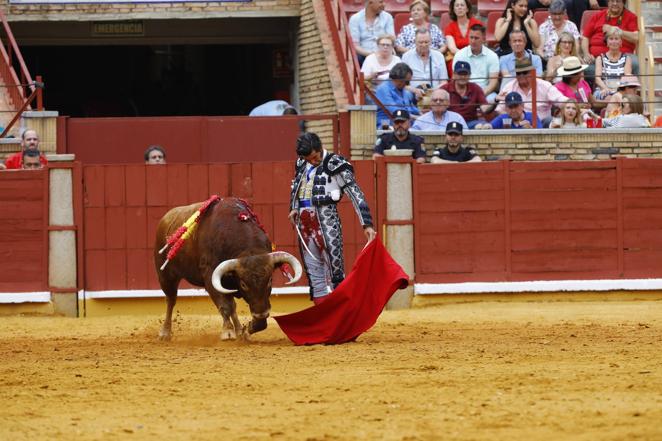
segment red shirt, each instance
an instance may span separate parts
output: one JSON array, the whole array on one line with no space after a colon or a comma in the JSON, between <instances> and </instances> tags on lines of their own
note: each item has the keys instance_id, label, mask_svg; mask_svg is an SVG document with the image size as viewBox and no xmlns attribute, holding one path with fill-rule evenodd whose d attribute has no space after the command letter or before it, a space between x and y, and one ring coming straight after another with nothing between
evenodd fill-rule
<instances>
[{"instance_id":1,"label":"red shirt","mask_svg":"<svg viewBox=\"0 0 662 441\"><path fill-rule=\"evenodd\" d=\"M589 50L592 55L596 57L603 53L607 52L608 48L603 40L604 36L602 28L604 24L608 24L629 32L638 31L638 27L637 16L625 8L621 17L608 17L608 10L606 9L593 15L589 21L585 26L582 34L589 39ZM622 42L621 51L625 53L633 53L637 45L628 41L623 38Z\"/></svg>"},{"instance_id":2,"label":"red shirt","mask_svg":"<svg viewBox=\"0 0 662 441\"><path fill-rule=\"evenodd\" d=\"M484 93L481 87L474 83L470 82L467 85L467 91L465 96L460 95L455 89L455 82L452 80L440 87L449 93L450 97L450 103L449 110L459 113L465 120L467 122L478 120L477 111L478 106L487 103Z\"/></svg>"},{"instance_id":3,"label":"red shirt","mask_svg":"<svg viewBox=\"0 0 662 441\"><path fill-rule=\"evenodd\" d=\"M22 152L17 152L7 157L5 161L5 165L7 169L22 169ZM42 153L40 156L40 161L43 166L47 165L47 160Z\"/></svg>"},{"instance_id":4,"label":"red shirt","mask_svg":"<svg viewBox=\"0 0 662 441\"><path fill-rule=\"evenodd\" d=\"M462 35L457 21L452 21L448 24L444 30L444 36L452 36L456 45L459 50L469 45L469 39L468 35L471 27L476 24L483 25L481 21L471 16L468 23L466 35Z\"/></svg>"}]
</instances>

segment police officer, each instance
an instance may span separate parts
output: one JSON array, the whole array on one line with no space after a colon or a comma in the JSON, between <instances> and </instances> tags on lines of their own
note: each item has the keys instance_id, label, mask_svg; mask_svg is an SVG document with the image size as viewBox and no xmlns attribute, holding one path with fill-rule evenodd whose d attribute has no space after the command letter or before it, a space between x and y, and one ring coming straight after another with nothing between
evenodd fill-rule
<instances>
[{"instance_id":1,"label":"police officer","mask_svg":"<svg viewBox=\"0 0 662 441\"><path fill-rule=\"evenodd\" d=\"M436 148L431 159L431 163L445 163L468 162L480 162L481 159L473 148L466 147L462 145L463 137L463 126L458 122L451 122L446 127L446 146L442 148Z\"/></svg>"},{"instance_id":2,"label":"police officer","mask_svg":"<svg viewBox=\"0 0 662 441\"><path fill-rule=\"evenodd\" d=\"M413 150L412 157L419 163L425 163L426 159L426 155L423 138L409 132L410 124L410 115L408 111L404 109L398 109L393 114L393 132L384 133L378 137L374 148L373 159L384 156L384 150L409 149Z\"/></svg>"}]
</instances>

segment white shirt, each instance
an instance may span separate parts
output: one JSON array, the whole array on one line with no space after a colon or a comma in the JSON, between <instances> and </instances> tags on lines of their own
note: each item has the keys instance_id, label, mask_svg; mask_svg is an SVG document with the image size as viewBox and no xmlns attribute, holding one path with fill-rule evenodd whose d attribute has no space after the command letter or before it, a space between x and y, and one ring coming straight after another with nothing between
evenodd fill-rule
<instances>
[{"instance_id":1,"label":"white shirt","mask_svg":"<svg viewBox=\"0 0 662 441\"><path fill-rule=\"evenodd\" d=\"M412 80L410 84L414 87L424 84L429 84L434 88L438 86L441 81L448 81L448 75L444 56L439 52L435 50L430 50L429 58L424 62L415 49L410 49L402 56L402 61L406 63L413 70ZM432 70L430 73L430 66Z\"/></svg>"}]
</instances>

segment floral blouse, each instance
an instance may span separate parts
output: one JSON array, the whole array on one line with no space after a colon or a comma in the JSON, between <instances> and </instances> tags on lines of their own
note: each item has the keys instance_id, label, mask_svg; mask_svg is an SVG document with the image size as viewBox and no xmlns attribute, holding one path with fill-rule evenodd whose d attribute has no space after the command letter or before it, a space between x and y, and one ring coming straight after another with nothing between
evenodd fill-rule
<instances>
[{"instance_id":1,"label":"floral blouse","mask_svg":"<svg viewBox=\"0 0 662 441\"><path fill-rule=\"evenodd\" d=\"M410 24L403 26L395 42L395 45L404 47L409 50L415 48L415 38L417 27L413 24ZM431 47L435 49L439 49L447 42L439 27L434 24L429 24L428 27L430 31L431 41Z\"/></svg>"},{"instance_id":2,"label":"floral blouse","mask_svg":"<svg viewBox=\"0 0 662 441\"><path fill-rule=\"evenodd\" d=\"M556 46L559 39L559 37L550 18L548 18L539 28L540 35L544 42L542 49L543 58L547 60L555 55ZM566 20L562 32L568 32L575 38L575 46L576 47L581 36L576 25L571 20Z\"/></svg>"}]
</instances>

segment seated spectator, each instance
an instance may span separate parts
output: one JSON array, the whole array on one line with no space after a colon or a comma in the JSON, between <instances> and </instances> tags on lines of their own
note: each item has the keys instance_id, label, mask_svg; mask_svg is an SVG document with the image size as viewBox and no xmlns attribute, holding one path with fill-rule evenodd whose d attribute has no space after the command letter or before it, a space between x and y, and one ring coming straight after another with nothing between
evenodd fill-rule
<instances>
[{"instance_id":1,"label":"seated spectator","mask_svg":"<svg viewBox=\"0 0 662 441\"><path fill-rule=\"evenodd\" d=\"M35 149L30 149L22 151L22 164L21 168L25 170L29 170L40 169L44 166L40 159L41 154L39 150Z\"/></svg>"},{"instance_id":2,"label":"seated spectator","mask_svg":"<svg viewBox=\"0 0 662 441\"><path fill-rule=\"evenodd\" d=\"M612 26L605 34L605 39L609 50L596 58L595 63L595 79L596 89L594 94L597 99L602 100L606 99L617 92L618 86L623 75L631 75L632 71L631 58L626 54L621 51L622 39L622 31L618 28Z\"/></svg>"},{"instance_id":3,"label":"seated spectator","mask_svg":"<svg viewBox=\"0 0 662 441\"><path fill-rule=\"evenodd\" d=\"M567 19L566 12L566 5L564 0L554 0L549 7L549 17L539 28L541 39L541 44L539 48L539 53L546 62L556 54L557 44L560 40L563 33L567 33L571 35L575 46L579 46L579 41L581 37L577 25L571 21Z\"/></svg>"},{"instance_id":4,"label":"seated spectator","mask_svg":"<svg viewBox=\"0 0 662 441\"><path fill-rule=\"evenodd\" d=\"M579 102L582 108L592 108L595 101L589 85L583 78L583 71L587 69L587 65L581 63L578 57L571 56L566 58L563 62L562 67L558 69L557 73L562 77L562 81L558 82L554 85L562 94L568 98L575 99Z\"/></svg>"},{"instance_id":5,"label":"seated spectator","mask_svg":"<svg viewBox=\"0 0 662 441\"><path fill-rule=\"evenodd\" d=\"M590 9L597 9L607 6L607 0L564 0L565 7L569 18L578 28L581 23L582 16L585 10ZM534 9L551 8L553 3L551 0L529 0L529 9Z\"/></svg>"},{"instance_id":6,"label":"seated spectator","mask_svg":"<svg viewBox=\"0 0 662 441\"><path fill-rule=\"evenodd\" d=\"M492 128L497 129L530 129L534 127L533 118L531 112L525 112L524 109L522 96L516 92L512 92L505 96L505 104L507 108L507 113L498 115L491 123ZM541 121L537 117L535 125L537 127L542 127Z\"/></svg>"},{"instance_id":7,"label":"seated spectator","mask_svg":"<svg viewBox=\"0 0 662 441\"><path fill-rule=\"evenodd\" d=\"M448 49L446 54L447 66L447 72L452 72L453 65L452 61L454 56L459 50L469 46L469 33L472 26L477 25L482 25L481 21L473 16L473 8L472 3L468 0L451 0L449 6L449 14L450 22L443 31L445 35Z\"/></svg>"},{"instance_id":8,"label":"seated spectator","mask_svg":"<svg viewBox=\"0 0 662 441\"><path fill-rule=\"evenodd\" d=\"M451 122L446 127L446 146L442 148L436 148L431 159L431 163L447 163L470 162L480 162L481 159L474 149L463 145L463 126L457 122Z\"/></svg>"},{"instance_id":9,"label":"seated spectator","mask_svg":"<svg viewBox=\"0 0 662 441\"><path fill-rule=\"evenodd\" d=\"M556 45L555 54L548 61L544 80L554 83L560 82L562 78L558 74L558 69L563 66L563 61L568 57L572 56L577 57L578 55L577 51L578 43L573 39L571 34L562 32Z\"/></svg>"},{"instance_id":10,"label":"seated spectator","mask_svg":"<svg viewBox=\"0 0 662 441\"><path fill-rule=\"evenodd\" d=\"M145 164L166 164L166 154L164 148L158 145L150 145L146 150L144 154Z\"/></svg>"},{"instance_id":11,"label":"seated spectator","mask_svg":"<svg viewBox=\"0 0 662 441\"><path fill-rule=\"evenodd\" d=\"M440 88L449 92L450 100L450 104L449 109L461 115L464 119L469 129L473 129L492 128L482 115L489 113L493 106L488 104L481 88L477 85L469 81L471 73L471 68L470 64L464 61L459 61L455 64L453 77L451 81Z\"/></svg>"},{"instance_id":12,"label":"seated spectator","mask_svg":"<svg viewBox=\"0 0 662 441\"><path fill-rule=\"evenodd\" d=\"M415 48L415 43L416 31L425 29L429 31L431 39L431 48L436 50L443 54L447 49L445 37L437 25L429 23L430 7L424 0L414 0L409 7L411 18L411 23L403 26L398 35L395 44L396 50L398 54L403 54L407 51Z\"/></svg>"},{"instance_id":13,"label":"seated spectator","mask_svg":"<svg viewBox=\"0 0 662 441\"><path fill-rule=\"evenodd\" d=\"M444 57L439 51L430 50L430 35L427 29L416 30L415 44L415 48L408 50L403 56L401 60L411 68L413 73L412 80L410 84L413 87L419 88L425 91L432 88L436 88L447 82L448 78Z\"/></svg>"},{"instance_id":14,"label":"seated spectator","mask_svg":"<svg viewBox=\"0 0 662 441\"><path fill-rule=\"evenodd\" d=\"M528 7L528 0L508 0L501 18L498 19L495 25L494 36L498 43L496 51L500 57L513 51L509 45L509 41L510 33L514 30L522 30L527 36L526 48L534 53L541 43L537 22L533 18L533 13Z\"/></svg>"},{"instance_id":15,"label":"seated spectator","mask_svg":"<svg viewBox=\"0 0 662 441\"><path fill-rule=\"evenodd\" d=\"M621 114L621 105L624 95L639 95L641 86L636 76L628 75L621 78L616 94L611 96L610 101L606 108L605 113L605 118L611 118Z\"/></svg>"},{"instance_id":16,"label":"seated spectator","mask_svg":"<svg viewBox=\"0 0 662 441\"><path fill-rule=\"evenodd\" d=\"M361 68L361 72L363 72L365 80L371 83L375 87L388 79L390 71L393 66L401 61L399 57L394 54L394 46L395 36L385 34L378 37L378 49L373 53L367 56Z\"/></svg>"},{"instance_id":17,"label":"seated spectator","mask_svg":"<svg viewBox=\"0 0 662 441\"><path fill-rule=\"evenodd\" d=\"M372 53L377 52L377 38L383 34L395 35L393 16L384 11L384 0L366 0L366 4L365 8L352 15L349 20L349 29L360 64L363 64L365 58Z\"/></svg>"},{"instance_id":18,"label":"seated spectator","mask_svg":"<svg viewBox=\"0 0 662 441\"><path fill-rule=\"evenodd\" d=\"M260 116L271 116L294 115L298 114L297 110L287 102L282 100L272 100L258 106L251 110L249 116L253 117Z\"/></svg>"},{"instance_id":19,"label":"seated spectator","mask_svg":"<svg viewBox=\"0 0 662 441\"><path fill-rule=\"evenodd\" d=\"M484 94L488 102L493 102L499 85L499 60L497 54L485 46L486 30L484 26L480 25L475 25L470 28L469 37L469 46L462 49L457 52L453 60L454 67L460 61L468 63L471 67L471 80L482 88Z\"/></svg>"},{"instance_id":20,"label":"seated spectator","mask_svg":"<svg viewBox=\"0 0 662 441\"><path fill-rule=\"evenodd\" d=\"M581 43L582 47L582 53L585 54L585 62L592 64L597 56L610 50L607 46L604 34L614 27L619 28L623 31L622 37L623 41L621 51L625 53L632 54L635 52L639 32L638 27L638 20L635 14L625 8L625 0L610 0L608 3L608 8L599 12L592 16L585 26L582 32L583 36ZM632 72L638 74L638 63L636 56L632 55ZM587 73L588 78L593 78L594 71L591 67Z\"/></svg>"},{"instance_id":21,"label":"seated spectator","mask_svg":"<svg viewBox=\"0 0 662 441\"><path fill-rule=\"evenodd\" d=\"M534 54L529 50L525 49L526 43L526 36L524 32L516 30L510 33L510 45L513 51L505 56L500 57L500 72L503 79L501 85L501 90L503 90L504 86L512 82L515 78L516 62L521 60L528 59L530 63L536 71L538 77L543 77L543 67L541 57Z\"/></svg>"},{"instance_id":22,"label":"seated spectator","mask_svg":"<svg viewBox=\"0 0 662 441\"><path fill-rule=\"evenodd\" d=\"M582 117L582 113L576 100L570 99L561 105L561 110L559 116L553 119L549 127L554 128L570 129L577 128L586 128L587 126Z\"/></svg>"},{"instance_id":23,"label":"seated spectator","mask_svg":"<svg viewBox=\"0 0 662 441\"><path fill-rule=\"evenodd\" d=\"M374 147L373 159L384 156L384 150L389 150L408 149L412 150L412 157L419 163L424 163L426 159L426 155L423 138L409 132L410 124L410 116L408 111L404 109L397 109L393 115L393 123L394 131L386 133L379 136Z\"/></svg>"},{"instance_id":24,"label":"seated spectator","mask_svg":"<svg viewBox=\"0 0 662 441\"><path fill-rule=\"evenodd\" d=\"M407 84L412 80L412 69L405 63L401 62L396 64L391 70L389 74L389 81L385 81L377 87L375 94L378 100L392 113L399 109L403 109L407 110L408 114L418 116L420 112L417 106L414 93L406 89ZM383 126L382 121L389 119L383 109L378 104L377 113L377 127Z\"/></svg>"},{"instance_id":25,"label":"seated spectator","mask_svg":"<svg viewBox=\"0 0 662 441\"><path fill-rule=\"evenodd\" d=\"M518 60L515 70L516 74L516 79L505 86L495 100L500 103L496 109L498 113L507 113L505 101L506 96L512 92L517 92L524 100L524 110L531 112L533 108L533 80L531 77L531 72L534 68L527 57L522 60ZM569 99L550 83L536 77L536 103L537 115L543 122L543 127L548 127L552 117L552 107L557 103L563 102Z\"/></svg>"},{"instance_id":26,"label":"seated spectator","mask_svg":"<svg viewBox=\"0 0 662 441\"><path fill-rule=\"evenodd\" d=\"M462 127L467 128L467 124L461 115L448 109L450 102L449 93L443 89L435 89L431 95L430 111L419 117L414 123L412 127L413 130L428 131L440 131L445 130L448 124L452 122L458 122Z\"/></svg>"},{"instance_id":27,"label":"seated spectator","mask_svg":"<svg viewBox=\"0 0 662 441\"><path fill-rule=\"evenodd\" d=\"M621 114L612 118L606 118L602 120L603 127L608 128L646 128L650 127L650 122L643 114L643 106L642 99L636 95L625 95L622 99L622 107Z\"/></svg>"},{"instance_id":28,"label":"seated spectator","mask_svg":"<svg viewBox=\"0 0 662 441\"><path fill-rule=\"evenodd\" d=\"M27 150L35 150L39 151L39 138L37 132L31 129L27 129L22 133L21 142L21 151L13 154L7 157L4 164L0 169L22 169L23 152ZM40 154L39 156L41 164L45 166L48 162L44 155Z\"/></svg>"}]
</instances>

